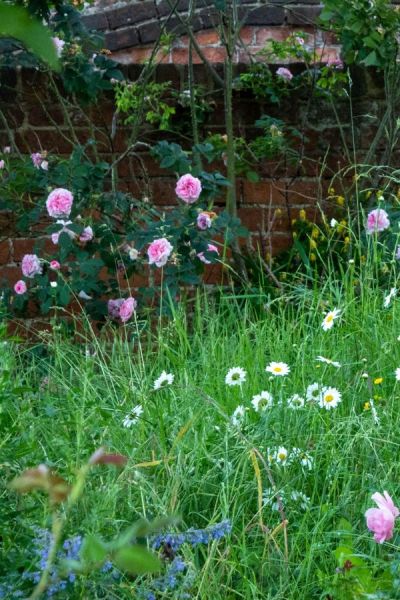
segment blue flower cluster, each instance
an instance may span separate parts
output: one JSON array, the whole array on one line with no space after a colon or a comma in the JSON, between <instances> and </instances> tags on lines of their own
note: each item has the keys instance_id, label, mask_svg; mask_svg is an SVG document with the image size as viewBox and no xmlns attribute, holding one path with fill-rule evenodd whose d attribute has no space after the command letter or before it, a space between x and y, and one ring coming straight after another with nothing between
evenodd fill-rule
<instances>
[{"instance_id":1,"label":"blue flower cluster","mask_svg":"<svg viewBox=\"0 0 400 600\"><path fill-rule=\"evenodd\" d=\"M149 584L139 590L140 597L144 600L156 600L157 594L174 591L174 597L183 600L191 597L189 591L192 588L195 576L194 570L178 555L167 565L165 573L161 576L155 579L151 580ZM188 544L195 547L201 544L207 544L212 541L221 539L230 533L232 528L230 520L225 520L221 522L208 527L204 529L197 529L191 528L182 533L166 533L155 536L150 540L152 548L156 550L168 545L174 553L180 549L183 544Z\"/></svg>"},{"instance_id":2,"label":"blue flower cluster","mask_svg":"<svg viewBox=\"0 0 400 600\"><path fill-rule=\"evenodd\" d=\"M46 591L47 597L50 598L59 592L66 590L68 584L73 584L76 579L76 574L72 572L67 573L63 578L59 576L58 563L64 560L79 560L79 556L83 542L83 538L79 535L64 540L62 548L57 554L57 560L50 572L50 584ZM36 562L37 570L26 572L23 577L35 584L39 582L41 574L47 563L50 548L52 541L52 535L50 531L39 528L35 528L34 551L36 558ZM103 573L107 573L114 569L111 561L106 561L101 570Z\"/></svg>"},{"instance_id":3,"label":"blue flower cluster","mask_svg":"<svg viewBox=\"0 0 400 600\"><path fill-rule=\"evenodd\" d=\"M225 520L204 529L197 529L191 528L182 533L172 533L160 534L152 538L151 543L153 549L159 549L163 544L168 544L175 553L184 543L194 546L201 544L207 544L211 541L220 539L230 534L232 528L230 520Z\"/></svg>"},{"instance_id":4,"label":"blue flower cluster","mask_svg":"<svg viewBox=\"0 0 400 600\"><path fill-rule=\"evenodd\" d=\"M174 597L184 600L191 597L188 591L192 586L195 576L194 572L189 570L188 565L183 561L181 557L177 556L168 566L164 575L152 580L150 585L139 590L139 596L144 600L156 600L157 596L157 593L161 593L175 591Z\"/></svg>"},{"instance_id":5,"label":"blue flower cluster","mask_svg":"<svg viewBox=\"0 0 400 600\"><path fill-rule=\"evenodd\" d=\"M46 566L52 541L52 535L50 531L39 528L35 528L36 536L33 541L37 570L24 573L24 578L35 584L39 582L43 570ZM67 574L65 578L61 578L58 573L57 565L53 565L50 572L50 584L46 591L47 597L52 597L57 593L66 589L68 584L73 584L76 578L75 573L71 572ZM61 549L57 554L58 561L65 560L78 560L80 551L82 544L82 537L78 535L65 540Z\"/></svg>"}]
</instances>

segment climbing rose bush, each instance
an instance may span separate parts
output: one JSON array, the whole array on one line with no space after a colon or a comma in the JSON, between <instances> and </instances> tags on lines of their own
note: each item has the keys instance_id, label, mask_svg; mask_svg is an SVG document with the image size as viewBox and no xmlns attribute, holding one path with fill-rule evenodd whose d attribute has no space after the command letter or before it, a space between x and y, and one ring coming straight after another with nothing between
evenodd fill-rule
<instances>
[{"instance_id":1,"label":"climbing rose bush","mask_svg":"<svg viewBox=\"0 0 400 600\"><path fill-rule=\"evenodd\" d=\"M52 244L45 243L43 236L36 242L34 253L24 255L21 265L21 278L14 282L6 298L11 312L23 316L28 301L44 314L57 307L67 307L75 297L86 313L101 322L107 319L117 324L125 324L132 320L136 312L148 307L158 307L160 297L168 288L168 297L178 299L183 286L199 284L205 268L220 260L222 245L227 244L240 233L245 233L238 219L233 219L223 212L217 214L212 210L214 198L219 195L227 182L221 174L201 172L196 176L189 172L178 175L174 197L172 192L171 201L175 208L161 212L146 199L139 199L120 192L113 193L101 191L105 180L95 180L100 167L85 166L88 178L72 179L70 187L59 183L66 181L66 175L77 171L77 167L56 162L55 158L44 150L22 163L22 170L30 172L26 182L33 181L36 190L39 182L46 192L39 195L36 208L22 218L28 225L47 217L52 221L45 230ZM12 170L17 168L17 159L12 157L7 166ZM44 158L49 168L42 168ZM140 274L142 285L136 283ZM148 285L143 277L149 277ZM167 303L161 303L166 311Z\"/></svg>"}]
</instances>

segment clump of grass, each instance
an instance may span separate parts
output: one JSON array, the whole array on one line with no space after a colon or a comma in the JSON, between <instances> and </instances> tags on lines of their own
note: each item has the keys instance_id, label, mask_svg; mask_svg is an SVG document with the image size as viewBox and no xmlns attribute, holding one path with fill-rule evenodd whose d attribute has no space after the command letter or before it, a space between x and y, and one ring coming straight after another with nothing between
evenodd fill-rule
<instances>
[{"instance_id":1,"label":"clump of grass","mask_svg":"<svg viewBox=\"0 0 400 600\"><path fill-rule=\"evenodd\" d=\"M200 546L183 545L180 552L191 573L190 594L192 598L213 599L231 598L318 599L334 578L336 563L332 552L339 543L336 532L342 517L351 523L359 552L372 556L377 552L362 518L372 491L387 489L397 498L400 469L396 457L399 444L400 423L395 369L400 366L399 307L397 298L384 310L382 292L372 287L357 297L351 282L327 284L321 290L292 290L270 304L225 295L216 303L199 296L189 319L184 310L176 310L172 321L156 332L139 335L132 324L132 337L115 337L112 342L90 338L87 344L77 344L56 333L34 347L4 342L1 355L1 438L2 488L0 510L3 526L0 567L0 581L11 582L14 590L27 590L23 573L33 569L33 526L48 528L49 513L45 497L36 494L19 498L5 488L12 477L28 467L44 462L70 480L78 468L101 445L130 458L121 473L97 471L89 476L82 501L75 508L67 525L67 535L99 534L107 540L140 517L180 516L175 532L191 528L202 529L229 519L233 530L228 538ZM147 586L145 577L104 580L100 573L88 578L77 578L67 598L131 598ZM287 402L296 394L306 399L307 387L314 383L337 389L342 401L331 411L307 401L296 410ZM228 387L224 378L231 367L240 367L247 374L242 384ZM281 361L290 366L290 374L278 378L264 370L270 361ZM255 411L251 398L267 390L274 400L266 410ZM342 311L331 330L322 330L323 311L337 307ZM175 377L156 390L153 384L163 371ZM288 461L268 459L282 447L289 455ZM173 589L159 597L179 598L179 589ZM341 367L315 360L319 355L339 363ZM241 406L240 418L232 423L232 415ZM299 453L306 453L311 461L300 462ZM129 427L123 421L135 410Z\"/></svg>"}]
</instances>

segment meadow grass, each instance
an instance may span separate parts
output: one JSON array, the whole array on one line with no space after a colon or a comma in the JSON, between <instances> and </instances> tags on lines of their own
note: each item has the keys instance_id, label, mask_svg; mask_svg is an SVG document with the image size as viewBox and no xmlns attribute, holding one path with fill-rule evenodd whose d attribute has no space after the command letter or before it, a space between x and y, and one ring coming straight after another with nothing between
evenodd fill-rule
<instances>
[{"instance_id":1,"label":"meadow grass","mask_svg":"<svg viewBox=\"0 0 400 600\"><path fill-rule=\"evenodd\" d=\"M189 597L207 600L236 599L312 600L326 597L337 565L332 551L339 545L338 530L342 517L351 523L356 551L375 560L380 551L366 528L363 513L371 504L371 492L386 490L398 497L400 467L398 461L400 423L399 394L394 372L400 364L399 307L395 299L389 308L383 309L383 294L366 279L355 296L354 286L343 283L306 291L293 289L274 302L224 295L217 303L199 295L191 313L176 308L172 320L153 333L139 323L128 326L134 341L116 335L108 342L89 336L87 343L75 343L56 330L39 344L28 346L5 340L2 351L0 462L2 466L0 581L10 581L27 595L30 589L22 574L33 567L33 526L49 528L50 513L45 495L38 493L18 496L5 486L25 468L46 463L69 481L100 445L130 458L124 469L98 467L91 472L82 498L68 519L65 536L95 534L108 540L140 517L179 516L174 531L205 527L228 518L233 523L230 536L196 548L184 544L180 553L196 574ZM147 578L121 577L107 581L95 572L56 596L62 598L138 598ZM297 411L289 408L286 401L296 393L305 398L307 386L316 382L339 389L343 401L330 412L309 401ZM285 465L267 463L276 448L299 449L311 457L311 466L294 459ZM273 407L259 413L252 408L252 397L264 390L273 394ZM227 386L224 378L232 366L245 369L247 378L241 386ZM283 361L291 367L289 376L273 377L264 370L269 361ZM342 314L329 332L321 328L325 308L341 308ZM132 428L123 427L124 417L138 404L144 411ZM154 391L153 383L163 370L174 375L173 384ZM239 404L246 408L244 416L236 426L230 418ZM340 368L315 360L320 355L341 363ZM158 598L181 598L177 590L160 594ZM273 506L277 496L282 499L282 511ZM302 492L309 500L300 501L293 493ZM365 403L373 399L376 415Z\"/></svg>"}]
</instances>

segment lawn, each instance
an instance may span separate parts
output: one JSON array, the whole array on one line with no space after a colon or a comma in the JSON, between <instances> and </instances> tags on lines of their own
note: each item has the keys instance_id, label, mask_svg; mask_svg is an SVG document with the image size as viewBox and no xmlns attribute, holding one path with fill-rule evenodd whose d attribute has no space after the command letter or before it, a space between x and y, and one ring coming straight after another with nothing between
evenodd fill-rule
<instances>
[{"instance_id":1,"label":"lawn","mask_svg":"<svg viewBox=\"0 0 400 600\"><path fill-rule=\"evenodd\" d=\"M126 598L277 599L362 598L353 590L383 591L382 560L397 545L390 542L382 550L366 527L364 511L372 506L371 493L386 490L395 498L399 493L399 396L395 373L400 361L397 299L384 309L384 294L367 279L357 288L349 276L342 285L328 284L320 290L291 289L273 302L264 297L242 298L226 294L213 301L199 295L192 310L177 309L172 319L151 331L145 322L134 322L106 340L89 334L77 344L57 329L32 346L4 339L1 356L1 493L0 598L28 597L37 581L39 547L51 526L52 511L45 494L40 492L18 495L7 485L27 468L45 464L71 483L99 446L128 458L124 467L96 466L89 471L81 497L69 510L58 509L63 521L64 556L77 558L81 536L97 536L107 543L140 518L177 517L156 533L164 535L155 551L161 558L161 573L139 576L128 574L108 563L81 576L51 569L52 584L42 597L69 598ZM341 310L332 327L325 331L322 325L326 310ZM287 364L290 372L279 376L265 369L273 361ZM227 377L231 368L240 368L239 379ZM342 568L347 552L353 565ZM157 545L155 536L148 538L149 545Z\"/></svg>"}]
</instances>

